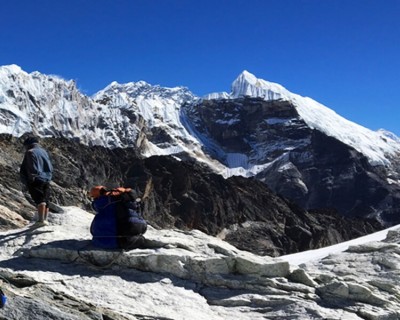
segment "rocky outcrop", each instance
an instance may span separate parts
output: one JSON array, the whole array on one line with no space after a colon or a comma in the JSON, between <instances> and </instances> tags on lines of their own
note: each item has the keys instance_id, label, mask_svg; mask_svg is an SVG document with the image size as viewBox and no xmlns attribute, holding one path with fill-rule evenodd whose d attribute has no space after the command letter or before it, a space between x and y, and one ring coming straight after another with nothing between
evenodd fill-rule
<instances>
[{"instance_id":1,"label":"rocky outcrop","mask_svg":"<svg viewBox=\"0 0 400 320\"><path fill-rule=\"evenodd\" d=\"M209 152L231 169L242 167L248 171L252 171L257 179L264 182L275 192L295 202L306 209L323 208L332 208L345 216L366 218L373 217L388 224L396 224L400 222L400 187L395 182L400 178L400 172L384 166L373 166L365 156L348 145L318 130L311 129L300 117L294 105L287 100L268 101L250 97L231 100L206 100L195 106L186 106L185 113L191 120L193 128L198 134L211 140ZM393 158L393 164L397 163Z\"/></svg>"},{"instance_id":2,"label":"rocky outcrop","mask_svg":"<svg viewBox=\"0 0 400 320\"><path fill-rule=\"evenodd\" d=\"M146 193L144 204L144 216L157 228L178 228L184 230L197 229L211 235L216 235L242 249L263 255L278 256L283 254L316 248L351 239L374 231L382 227L378 224L367 220L355 222L339 216L333 211L308 212L272 192L265 184L255 179L236 177L226 179L212 172L207 166L203 166L191 161L181 161L171 157L153 157L145 159L139 158L134 149L108 149L100 147L88 147L66 139L43 139L42 144L50 152L55 168L54 180L51 185L53 202L58 205L77 205L90 210L90 200L86 195L93 185L103 185L109 187L126 186L134 188L140 197ZM25 221L32 216L33 208L22 195L18 178L18 170L23 156L22 147L23 137L19 140L10 136L1 136L0 187L5 191L0 194L5 207L20 214L20 220ZM12 219L14 226L18 220Z\"/></svg>"},{"instance_id":3,"label":"rocky outcrop","mask_svg":"<svg viewBox=\"0 0 400 320\"><path fill-rule=\"evenodd\" d=\"M292 259L263 257L239 250L227 243L198 231L184 231L175 229L159 230L150 227L145 235L146 241L143 248L125 252L102 250L91 245L89 231L92 215L78 208L68 207L63 214L51 214L49 226L34 230L25 228L0 233L0 283L8 299L4 308L0 310L0 319L60 319L114 319L118 320L149 319L239 319L343 319L396 319L400 318L399 279L398 275L400 238L398 230L389 231L388 236L384 242L368 242L350 246L347 252L330 255L323 259L301 263L302 256L298 254L296 264L288 263Z\"/></svg>"}]
</instances>

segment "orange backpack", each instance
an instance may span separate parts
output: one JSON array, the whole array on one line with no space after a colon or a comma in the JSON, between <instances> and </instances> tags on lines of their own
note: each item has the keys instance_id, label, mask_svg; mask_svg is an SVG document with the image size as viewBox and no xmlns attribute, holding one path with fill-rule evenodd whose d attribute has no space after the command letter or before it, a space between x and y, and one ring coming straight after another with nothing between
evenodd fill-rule
<instances>
[{"instance_id":1,"label":"orange backpack","mask_svg":"<svg viewBox=\"0 0 400 320\"><path fill-rule=\"evenodd\" d=\"M131 188L127 188L119 187L114 189L108 190L103 186L95 186L90 190L89 194L91 198L96 199L100 197L101 196L119 196L123 194L124 193L128 193L132 191L132 189Z\"/></svg>"}]
</instances>

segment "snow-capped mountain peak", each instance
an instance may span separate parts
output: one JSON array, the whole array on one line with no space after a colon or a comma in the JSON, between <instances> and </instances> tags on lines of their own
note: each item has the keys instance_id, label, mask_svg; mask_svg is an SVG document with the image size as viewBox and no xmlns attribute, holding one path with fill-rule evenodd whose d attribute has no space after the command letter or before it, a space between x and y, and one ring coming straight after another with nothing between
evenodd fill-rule
<instances>
[{"instance_id":1,"label":"snow-capped mountain peak","mask_svg":"<svg viewBox=\"0 0 400 320\"><path fill-rule=\"evenodd\" d=\"M261 97L267 100L273 100L284 99L291 93L279 84L270 82L260 79L256 78L253 74L245 70L240 74L232 84L231 98L236 98L245 96L256 97Z\"/></svg>"},{"instance_id":2,"label":"snow-capped mountain peak","mask_svg":"<svg viewBox=\"0 0 400 320\"><path fill-rule=\"evenodd\" d=\"M331 109L312 99L291 92L279 84L259 79L248 71L243 71L232 84L232 90L230 94L222 93L214 93L207 96L208 98L221 99L235 99L241 97L248 97L261 98L268 101L281 99L292 103L295 107L301 119L303 119L311 129L316 129L345 143L367 156L372 164L377 165L384 165L388 164L387 155L394 155L400 152L400 144L392 137L388 140L388 135L381 132L375 132L346 119L339 115Z\"/></svg>"},{"instance_id":3,"label":"snow-capped mountain peak","mask_svg":"<svg viewBox=\"0 0 400 320\"><path fill-rule=\"evenodd\" d=\"M17 74L22 73L27 74L26 72L22 70L20 66L13 64L12 65L8 65L0 66L0 75L2 76L6 75Z\"/></svg>"}]
</instances>

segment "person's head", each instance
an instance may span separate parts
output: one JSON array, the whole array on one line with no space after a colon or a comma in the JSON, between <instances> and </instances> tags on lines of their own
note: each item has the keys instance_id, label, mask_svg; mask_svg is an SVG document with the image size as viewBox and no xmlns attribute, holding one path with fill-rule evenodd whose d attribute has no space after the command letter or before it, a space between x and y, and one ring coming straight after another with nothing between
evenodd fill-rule
<instances>
[{"instance_id":1,"label":"person's head","mask_svg":"<svg viewBox=\"0 0 400 320\"><path fill-rule=\"evenodd\" d=\"M89 196L94 200L105 194L107 191L105 187L103 186L96 186L92 188L89 193Z\"/></svg>"},{"instance_id":2,"label":"person's head","mask_svg":"<svg viewBox=\"0 0 400 320\"><path fill-rule=\"evenodd\" d=\"M28 149L35 144L39 143L39 141L38 137L34 136L30 136L28 137L24 140L23 144L26 149Z\"/></svg>"}]
</instances>

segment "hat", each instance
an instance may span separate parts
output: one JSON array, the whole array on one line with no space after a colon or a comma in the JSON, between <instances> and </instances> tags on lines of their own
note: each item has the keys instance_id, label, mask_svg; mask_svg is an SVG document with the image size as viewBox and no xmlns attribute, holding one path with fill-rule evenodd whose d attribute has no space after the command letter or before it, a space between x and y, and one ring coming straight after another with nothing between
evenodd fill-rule
<instances>
[{"instance_id":1,"label":"hat","mask_svg":"<svg viewBox=\"0 0 400 320\"><path fill-rule=\"evenodd\" d=\"M36 143L39 143L39 139L38 138L34 136L29 136L31 137L26 138L23 144L24 146L28 146Z\"/></svg>"}]
</instances>

